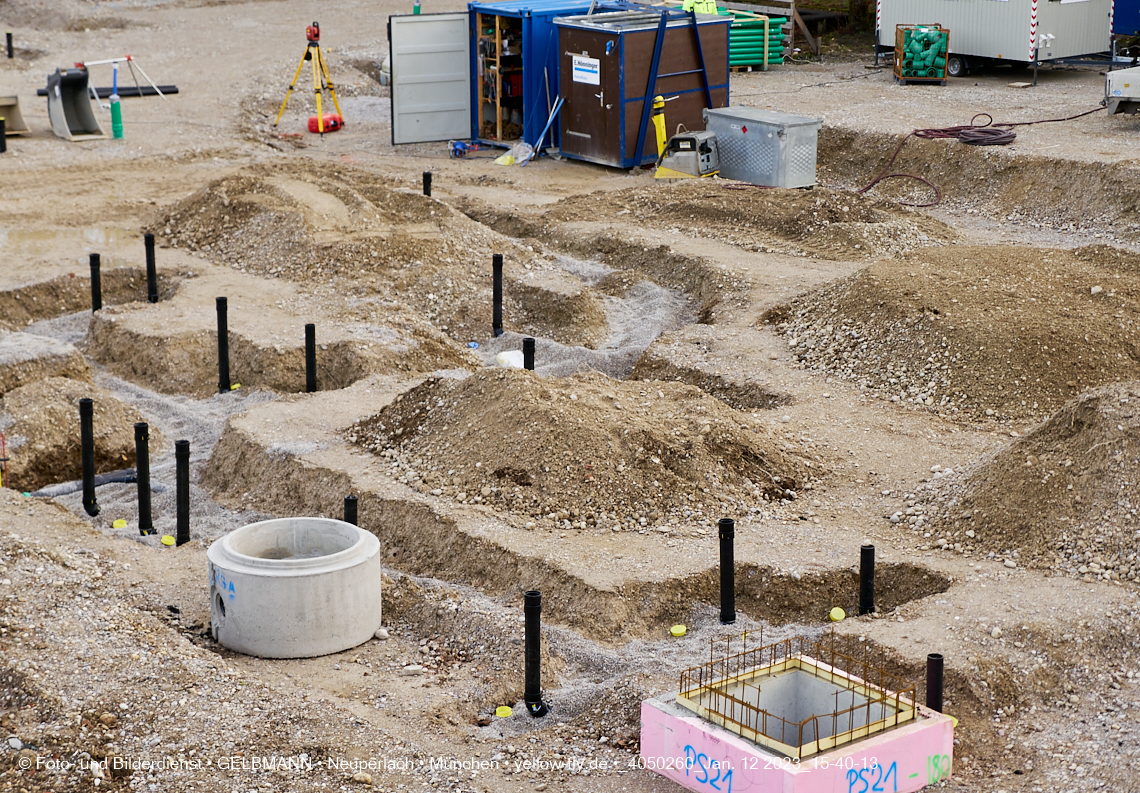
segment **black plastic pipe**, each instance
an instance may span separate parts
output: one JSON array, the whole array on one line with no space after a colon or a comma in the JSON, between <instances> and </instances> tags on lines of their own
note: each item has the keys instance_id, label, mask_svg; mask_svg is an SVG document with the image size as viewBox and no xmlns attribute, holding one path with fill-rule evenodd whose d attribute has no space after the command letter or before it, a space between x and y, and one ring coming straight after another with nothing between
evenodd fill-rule
<instances>
[{"instance_id":1,"label":"black plastic pipe","mask_svg":"<svg viewBox=\"0 0 1140 793\"><path fill-rule=\"evenodd\" d=\"M503 255L493 253L493 336L498 337L503 334L502 312L503 274Z\"/></svg>"},{"instance_id":2,"label":"black plastic pipe","mask_svg":"<svg viewBox=\"0 0 1140 793\"><path fill-rule=\"evenodd\" d=\"M189 470L190 444L189 440L177 440L175 444L176 472L176 546L180 546L190 541L190 493Z\"/></svg>"},{"instance_id":3,"label":"black plastic pipe","mask_svg":"<svg viewBox=\"0 0 1140 793\"><path fill-rule=\"evenodd\" d=\"M89 398L81 398L79 403L81 438L82 474L83 488L83 506L87 514L93 517L99 514L100 509L97 503L95 492L95 474L93 420L93 400Z\"/></svg>"},{"instance_id":4,"label":"black plastic pipe","mask_svg":"<svg viewBox=\"0 0 1140 793\"><path fill-rule=\"evenodd\" d=\"M134 423L134 431L136 455L136 474L139 521L139 532L141 536L147 536L155 533L152 520L151 497L149 469L149 441L148 424L144 422Z\"/></svg>"},{"instance_id":5,"label":"black plastic pipe","mask_svg":"<svg viewBox=\"0 0 1140 793\"><path fill-rule=\"evenodd\" d=\"M144 239L146 262L147 288L147 298L149 303L157 303L159 298L158 293L156 268L155 253L155 238L153 233L145 233Z\"/></svg>"},{"instance_id":6,"label":"black plastic pipe","mask_svg":"<svg viewBox=\"0 0 1140 793\"><path fill-rule=\"evenodd\" d=\"M6 121L4 117L0 117L0 153L6 153L6 132L5 127Z\"/></svg>"},{"instance_id":7,"label":"black plastic pipe","mask_svg":"<svg viewBox=\"0 0 1140 793\"><path fill-rule=\"evenodd\" d=\"M358 513L358 497L355 495L349 495L344 498L344 522L359 526Z\"/></svg>"},{"instance_id":8,"label":"black plastic pipe","mask_svg":"<svg viewBox=\"0 0 1140 793\"><path fill-rule=\"evenodd\" d=\"M228 302L226 297L216 297L217 323L219 384L219 393L228 393L231 389L229 362L228 327Z\"/></svg>"},{"instance_id":9,"label":"black plastic pipe","mask_svg":"<svg viewBox=\"0 0 1140 793\"><path fill-rule=\"evenodd\" d=\"M860 564L859 615L869 614L875 612L874 599L874 583L875 549L873 545L861 545Z\"/></svg>"},{"instance_id":10,"label":"black plastic pipe","mask_svg":"<svg viewBox=\"0 0 1140 793\"><path fill-rule=\"evenodd\" d=\"M524 701L531 717L541 717L547 714L548 706L542 701L541 680L541 591L527 591L524 596L525 640L525 676Z\"/></svg>"},{"instance_id":11,"label":"black plastic pipe","mask_svg":"<svg viewBox=\"0 0 1140 793\"><path fill-rule=\"evenodd\" d=\"M148 85L139 87L122 85L116 87L112 86L95 87L94 90L100 99L106 99L117 92L121 99L136 97L152 97L161 94L166 96L178 94L179 90L176 85L171 84L167 85L158 85L156 90L155 86ZM48 96L47 88L39 88L36 92L38 96L44 97Z\"/></svg>"},{"instance_id":12,"label":"black plastic pipe","mask_svg":"<svg viewBox=\"0 0 1140 793\"><path fill-rule=\"evenodd\" d=\"M432 195L432 172L426 170L423 174L423 195L429 197Z\"/></svg>"},{"instance_id":13,"label":"black plastic pipe","mask_svg":"<svg viewBox=\"0 0 1140 793\"><path fill-rule=\"evenodd\" d=\"M531 337L525 337L522 342L523 360L524 369L533 371L535 368L535 339Z\"/></svg>"},{"instance_id":14,"label":"black plastic pipe","mask_svg":"<svg viewBox=\"0 0 1140 793\"><path fill-rule=\"evenodd\" d=\"M305 325L305 356L306 378L306 392L311 393L317 391L316 367L316 353L315 324L310 323Z\"/></svg>"},{"instance_id":15,"label":"black plastic pipe","mask_svg":"<svg viewBox=\"0 0 1140 793\"><path fill-rule=\"evenodd\" d=\"M926 704L928 708L941 713L943 709L943 670L944 660L942 654L932 653L927 655L927 677Z\"/></svg>"},{"instance_id":16,"label":"black plastic pipe","mask_svg":"<svg viewBox=\"0 0 1140 793\"><path fill-rule=\"evenodd\" d=\"M14 58L14 52L13 33L9 31L10 32L6 32L6 42L7 58L10 59Z\"/></svg>"},{"instance_id":17,"label":"black plastic pipe","mask_svg":"<svg viewBox=\"0 0 1140 793\"><path fill-rule=\"evenodd\" d=\"M100 254L92 252L89 256L89 260L91 276L91 289L92 311L94 312L102 309L101 280L101 274L100 270L101 264Z\"/></svg>"},{"instance_id":18,"label":"black plastic pipe","mask_svg":"<svg viewBox=\"0 0 1140 793\"><path fill-rule=\"evenodd\" d=\"M720 620L722 624L733 624L736 620L735 596L734 555L734 546L735 524L733 519L723 518L718 521L718 531L720 543L720 587L721 609Z\"/></svg>"}]
</instances>

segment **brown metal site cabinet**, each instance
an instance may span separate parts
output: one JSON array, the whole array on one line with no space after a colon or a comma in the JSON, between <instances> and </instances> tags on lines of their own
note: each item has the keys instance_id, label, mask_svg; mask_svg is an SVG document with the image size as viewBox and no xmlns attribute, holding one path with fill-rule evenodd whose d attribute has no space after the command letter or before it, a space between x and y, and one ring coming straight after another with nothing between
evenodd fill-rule
<instances>
[{"instance_id":1,"label":"brown metal site cabinet","mask_svg":"<svg viewBox=\"0 0 1140 793\"><path fill-rule=\"evenodd\" d=\"M731 17L697 15L695 31L690 16L669 19L665 27L655 86L648 86L661 15L650 11L621 11L554 19L559 30L560 82L565 102L560 114L561 155L626 169L655 161L658 155L651 123L645 133L640 157L636 151L645 101L659 94L666 98L666 129L672 134L680 123L690 130L704 129L702 110L709 106L716 108L729 106L728 34ZM706 93L705 73L708 79L708 97Z\"/></svg>"}]
</instances>

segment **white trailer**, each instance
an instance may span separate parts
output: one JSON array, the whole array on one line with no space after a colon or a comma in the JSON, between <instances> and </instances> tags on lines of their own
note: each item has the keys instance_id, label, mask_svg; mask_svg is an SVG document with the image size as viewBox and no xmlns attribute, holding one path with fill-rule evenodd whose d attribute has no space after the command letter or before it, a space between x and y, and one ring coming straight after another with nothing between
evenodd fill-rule
<instances>
[{"instance_id":1,"label":"white trailer","mask_svg":"<svg viewBox=\"0 0 1140 793\"><path fill-rule=\"evenodd\" d=\"M962 76L973 68L995 63L1024 65L1055 60L1076 58L1110 51L1114 0L876 0L876 39L879 50L894 50L896 25L938 24L949 30L948 76Z\"/></svg>"}]
</instances>

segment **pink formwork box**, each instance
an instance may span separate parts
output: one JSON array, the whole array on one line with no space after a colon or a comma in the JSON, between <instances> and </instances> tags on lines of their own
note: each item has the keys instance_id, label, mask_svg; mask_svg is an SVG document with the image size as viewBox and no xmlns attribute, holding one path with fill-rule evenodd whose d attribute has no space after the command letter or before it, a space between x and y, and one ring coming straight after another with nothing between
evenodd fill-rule
<instances>
[{"instance_id":1,"label":"pink formwork box","mask_svg":"<svg viewBox=\"0 0 1140 793\"><path fill-rule=\"evenodd\" d=\"M910 793L950 777L953 754L953 718L915 704L915 718L902 725L797 761L777 754L704 718L677 703L676 693L643 701L641 717L641 762L648 768L698 793Z\"/></svg>"}]
</instances>

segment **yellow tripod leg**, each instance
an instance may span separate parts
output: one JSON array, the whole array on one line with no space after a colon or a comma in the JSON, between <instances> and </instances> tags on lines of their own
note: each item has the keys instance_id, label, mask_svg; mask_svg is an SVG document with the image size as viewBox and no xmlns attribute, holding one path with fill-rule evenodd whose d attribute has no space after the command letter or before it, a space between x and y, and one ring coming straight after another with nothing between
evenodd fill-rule
<instances>
[{"instance_id":1,"label":"yellow tripod leg","mask_svg":"<svg viewBox=\"0 0 1140 793\"><path fill-rule=\"evenodd\" d=\"M287 92L276 119L274 123L276 127L285 110L290 97L305 62L305 57L303 56L297 69L294 77L288 88Z\"/></svg>"},{"instance_id":2,"label":"yellow tripod leg","mask_svg":"<svg viewBox=\"0 0 1140 793\"><path fill-rule=\"evenodd\" d=\"M341 116L343 125L343 114L340 108L334 85L322 52L320 56L320 66L322 70L336 108L337 114Z\"/></svg>"},{"instance_id":3,"label":"yellow tripod leg","mask_svg":"<svg viewBox=\"0 0 1140 793\"><path fill-rule=\"evenodd\" d=\"M323 135L322 94L320 82L318 78L318 71L319 67L317 62L320 57L320 51L318 46L312 60L313 82L316 102L317 122L319 134Z\"/></svg>"}]
</instances>

